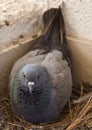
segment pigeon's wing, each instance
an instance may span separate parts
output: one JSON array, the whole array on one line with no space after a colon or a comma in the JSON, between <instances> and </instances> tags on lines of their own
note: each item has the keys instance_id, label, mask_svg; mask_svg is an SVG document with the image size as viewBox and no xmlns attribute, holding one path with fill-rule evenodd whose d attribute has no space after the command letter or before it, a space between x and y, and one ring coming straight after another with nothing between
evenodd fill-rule
<instances>
[{"instance_id":1,"label":"pigeon's wing","mask_svg":"<svg viewBox=\"0 0 92 130\"><path fill-rule=\"evenodd\" d=\"M29 52L25 55L16 61L13 67L9 78L10 82L9 87L11 93L11 91L14 79L15 76L19 69L23 66L27 64L34 63L41 64L44 59L46 54L45 53L44 54L45 50L41 50L38 49L34 50L33 50Z\"/></svg>"},{"instance_id":2,"label":"pigeon's wing","mask_svg":"<svg viewBox=\"0 0 92 130\"><path fill-rule=\"evenodd\" d=\"M58 51L53 51L50 53L48 53L44 60L42 64L44 65L42 66L45 66L50 74L52 81L53 84L52 91L51 95L53 100L55 103L58 109L61 111L61 110L64 106L68 100L71 94L72 88L72 78L70 69L68 65L67 61L63 60L62 52Z\"/></svg>"}]
</instances>

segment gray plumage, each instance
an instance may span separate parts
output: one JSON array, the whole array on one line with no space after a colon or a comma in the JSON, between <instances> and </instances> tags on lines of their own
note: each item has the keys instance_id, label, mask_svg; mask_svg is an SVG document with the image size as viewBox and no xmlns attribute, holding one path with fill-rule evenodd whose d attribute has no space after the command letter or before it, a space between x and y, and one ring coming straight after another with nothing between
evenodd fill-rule
<instances>
[{"instance_id":1,"label":"gray plumage","mask_svg":"<svg viewBox=\"0 0 92 130\"><path fill-rule=\"evenodd\" d=\"M58 26L57 22L59 17L59 13L60 9L51 9L51 10L46 12L44 16L43 15L44 20L44 24L49 25L46 23L49 23L51 16L47 19L47 22L45 19L48 15L49 12L51 13L52 11L52 19L55 14L55 12L57 12L57 16L53 22L52 21L53 25L51 28L52 23L50 26L49 30L53 29L51 30L54 30L47 33L50 33L48 37L45 37L48 39L44 39L44 43L46 40L47 44L45 50L42 44L46 45L43 43L41 44L41 48L35 49L31 51L17 61L14 65L11 72L9 88L11 105L12 105L14 111L17 115L30 122L37 123L47 122L51 121L55 121L59 116L62 110L62 109L65 105L71 94L72 88L72 80L71 71L67 61L64 58L64 54L59 50L59 46L61 46L61 42L57 47L57 37L60 33L56 31L56 30ZM49 52L46 52L46 48L49 48ZM56 45L55 48L51 46ZM53 38L55 35L56 39ZM54 36L52 35L53 32Z\"/></svg>"}]
</instances>

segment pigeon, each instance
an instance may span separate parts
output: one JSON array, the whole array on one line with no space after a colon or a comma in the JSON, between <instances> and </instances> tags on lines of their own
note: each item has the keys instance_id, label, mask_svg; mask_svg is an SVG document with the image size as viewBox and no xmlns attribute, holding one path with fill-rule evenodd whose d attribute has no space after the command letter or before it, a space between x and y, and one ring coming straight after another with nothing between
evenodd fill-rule
<instances>
[{"instance_id":1,"label":"pigeon","mask_svg":"<svg viewBox=\"0 0 92 130\"><path fill-rule=\"evenodd\" d=\"M66 104L71 95L72 89L72 84L73 84L71 71L70 62L70 56L65 37L65 33L64 22L61 10L60 8L52 8L44 12L43 16L44 30L38 41L36 41L36 43L31 51L30 51L25 55L16 61L12 68L9 79L9 89L10 101L12 108L12 109L16 114L17 115L23 119L29 122L38 124L41 123L46 123L56 121L59 117L62 112L62 110Z\"/></svg>"}]
</instances>

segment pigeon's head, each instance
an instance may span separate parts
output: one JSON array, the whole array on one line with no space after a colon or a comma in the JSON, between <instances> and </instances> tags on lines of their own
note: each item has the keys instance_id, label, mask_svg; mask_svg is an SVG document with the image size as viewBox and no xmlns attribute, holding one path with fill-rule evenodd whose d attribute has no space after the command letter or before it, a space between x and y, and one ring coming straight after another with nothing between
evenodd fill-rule
<instances>
[{"instance_id":1,"label":"pigeon's head","mask_svg":"<svg viewBox=\"0 0 92 130\"><path fill-rule=\"evenodd\" d=\"M47 88L45 87L50 87L51 85L50 76L46 68L40 65L36 64L27 64L29 65L25 65L21 70L22 70L21 73L22 74L21 79L21 85L24 87L28 88L30 94L34 92L35 91L40 91L41 89L41 91L45 89Z\"/></svg>"},{"instance_id":2,"label":"pigeon's head","mask_svg":"<svg viewBox=\"0 0 92 130\"><path fill-rule=\"evenodd\" d=\"M43 113L43 111L47 109L51 101L51 88L52 84L51 80L50 75L45 67L42 66L38 64L26 64L18 70L14 79L13 86L14 84L13 93L13 99L15 106L16 110L15 111L18 115L22 117L28 121L37 122L44 122L42 121L46 119L40 119L41 117L41 113ZM45 114L44 116L46 116Z\"/></svg>"}]
</instances>

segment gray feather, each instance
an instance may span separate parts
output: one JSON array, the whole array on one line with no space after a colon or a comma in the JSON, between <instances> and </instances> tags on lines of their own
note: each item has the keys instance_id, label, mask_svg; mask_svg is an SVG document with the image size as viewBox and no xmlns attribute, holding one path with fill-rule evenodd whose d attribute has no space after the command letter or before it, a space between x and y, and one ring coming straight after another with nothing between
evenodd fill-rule
<instances>
[{"instance_id":1,"label":"gray feather","mask_svg":"<svg viewBox=\"0 0 92 130\"><path fill-rule=\"evenodd\" d=\"M60 34L59 27L57 23L59 19L59 16L60 8L58 9L51 9L50 11L48 20L46 20L46 17L49 11L43 16L45 26L48 26L42 36L42 39L40 39L40 44L36 44L41 46L37 47L37 46L35 47L38 48L31 51L17 61L14 65L11 72L10 77L9 89L10 95L10 101L13 109L16 114L26 120L30 122L37 123L47 122L51 121L55 121L59 116L62 111L63 108L67 102L70 97L72 90L72 77L70 68L68 65L68 63L64 57L64 54L61 52L63 44L59 42L64 40L60 40ZM49 24L47 23L51 20L49 19L54 19ZM44 35L44 40L43 41L43 37ZM55 17L53 16L55 13ZM50 34L46 35L46 33ZM46 38L45 35L47 36Z\"/></svg>"}]
</instances>

